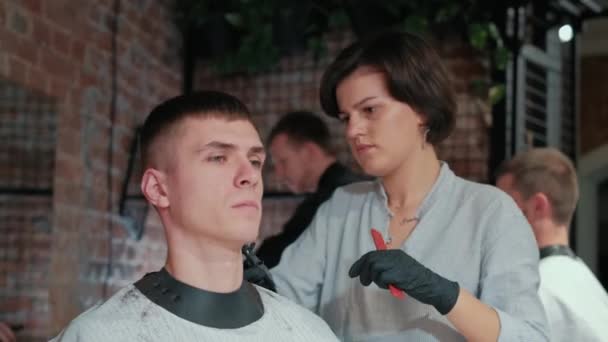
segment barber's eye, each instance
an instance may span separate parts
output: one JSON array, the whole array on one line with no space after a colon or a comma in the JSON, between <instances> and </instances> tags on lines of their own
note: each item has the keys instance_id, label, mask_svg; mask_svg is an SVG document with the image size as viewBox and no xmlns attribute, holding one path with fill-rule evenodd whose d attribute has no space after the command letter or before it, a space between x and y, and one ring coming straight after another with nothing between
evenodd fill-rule
<instances>
[{"instance_id":1,"label":"barber's eye","mask_svg":"<svg viewBox=\"0 0 608 342\"><path fill-rule=\"evenodd\" d=\"M363 108L363 112L369 114L371 114L375 112L376 111L376 107L372 106L367 106Z\"/></svg>"},{"instance_id":2,"label":"barber's eye","mask_svg":"<svg viewBox=\"0 0 608 342\"><path fill-rule=\"evenodd\" d=\"M346 123L349 121L349 115L344 113L339 113L338 115L338 119L343 122Z\"/></svg>"}]
</instances>

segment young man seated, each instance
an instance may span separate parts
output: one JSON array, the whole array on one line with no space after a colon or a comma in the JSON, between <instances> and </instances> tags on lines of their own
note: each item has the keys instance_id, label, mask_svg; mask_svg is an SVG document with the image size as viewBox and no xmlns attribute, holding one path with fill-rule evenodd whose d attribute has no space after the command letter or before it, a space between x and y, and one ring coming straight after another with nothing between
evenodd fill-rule
<instances>
[{"instance_id":1,"label":"young man seated","mask_svg":"<svg viewBox=\"0 0 608 342\"><path fill-rule=\"evenodd\" d=\"M95 306L76 318L56 339L60 341L280 341L336 341L336 337L325 323L311 312L270 291L243 281L243 260L241 249L243 245L257 238L261 216L263 187L261 172L265 157L264 148L247 108L238 99L220 92L205 91L173 98L161 104L150 113L140 133L144 174L141 181L142 192L157 211L164 227L168 247L166 264L160 271L148 274L135 283L121 290L104 303Z\"/></svg>"}]
</instances>

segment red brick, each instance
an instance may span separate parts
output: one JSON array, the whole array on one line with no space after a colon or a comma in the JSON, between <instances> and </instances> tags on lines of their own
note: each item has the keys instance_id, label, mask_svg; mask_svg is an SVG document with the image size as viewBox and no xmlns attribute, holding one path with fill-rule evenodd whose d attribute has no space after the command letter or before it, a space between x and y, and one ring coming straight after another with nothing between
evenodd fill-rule
<instances>
[{"instance_id":1,"label":"red brick","mask_svg":"<svg viewBox=\"0 0 608 342\"><path fill-rule=\"evenodd\" d=\"M110 33L108 32L102 32L96 31L91 37L93 45L99 49L106 52L110 52L112 48L112 37Z\"/></svg>"},{"instance_id":2,"label":"red brick","mask_svg":"<svg viewBox=\"0 0 608 342\"><path fill-rule=\"evenodd\" d=\"M44 94L48 86L47 82L51 79L49 79L46 72L41 69L30 67L28 70L27 75L26 86L39 92Z\"/></svg>"},{"instance_id":3,"label":"red brick","mask_svg":"<svg viewBox=\"0 0 608 342\"><path fill-rule=\"evenodd\" d=\"M2 41L3 47L8 51L12 51L10 52L35 66L38 62L38 49L36 44L7 30L0 30L0 41Z\"/></svg>"},{"instance_id":4,"label":"red brick","mask_svg":"<svg viewBox=\"0 0 608 342\"><path fill-rule=\"evenodd\" d=\"M39 0L44 2L45 9L44 14L48 19L59 26L78 34L82 28L83 21L78 13L82 13L83 7L84 6L83 1L61 0L55 0L51 1Z\"/></svg>"},{"instance_id":5,"label":"red brick","mask_svg":"<svg viewBox=\"0 0 608 342\"><path fill-rule=\"evenodd\" d=\"M76 181L82 179L84 172L84 167L83 162L78 158L63 151L57 154L56 167L57 171L61 174L62 177Z\"/></svg>"},{"instance_id":6,"label":"red brick","mask_svg":"<svg viewBox=\"0 0 608 342\"><path fill-rule=\"evenodd\" d=\"M54 50L61 55L69 55L71 52L72 39L70 35L62 30L58 29L54 29L52 35L52 45Z\"/></svg>"},{"instance_id":7,"label":"red brick","mask_svg":"<svg viewBox=\"0 0 608 342\"><path fill-rule=\"evenodd\" d=\"M27 75L29 66L18 58L12 57L8 57L8 75L10 79L22 85L25 85L27 81Z\"/></svg>"},{"instance_id":8,"label":"red brick","mask_svg":"<svg viewBox=\"0 0 608 342\"><path fill-rule=\"evenodd\" d=\"M64 80L55 77L51 77L49 83L48 81L49 87L47 90L47 94L54 97L59 98L64 98L69 94L70 90L70 83Z\"/></svg>"},{"instance_id":9,"label":"red brick","mask_svg":"<svg viewBox=\"0 0 608 342\"><path fill-rule=\"evenodd\" d=\"M68 81L74 79L76 71L73 65L66 58L61 56L54 52L47 52L41 55L41 67L45 69L49 74L61 79Z\"/></svg>"},{"instance_id":10,"label":"red brick","mask_svg":"<svg viewBox=\"0 0 608 342\"><path fill-rule=\"evenodd\" d=\"M83 89L87 87L94 86L100 83L100 79L97 75L86 71L82 71L79 76L78 84L81 89Z\"/></svg>"},{"instance_id":11,"label":"red brick","mask_svg":"<svg viewBox=\"0 0 608 342\"><path fill-rule=\"evenodd\" d=\"M73 62L77 63L77 65L84 63L86 47L86 45L83 41L79 39L76 39L72 41L70 53L70 58L71 58Z\"/></svg>"},{"instance_id":12,"label":"red brick","mask_svg":"<svg viewBox=\"0 0 608 342\"><path fill-rule=\"evenodd\" d=\"M37 14L41 13L42 7L42 5L45 0L20 0L18 3L20 4L29 11L34 13Z\"/></svg>"},{"instance_id":13,"label":"red brick","mask_svg":"<svg viewBox=\"0 0 608 342\"><path fill-rule=\"evenodd\" d=\"M82 186L78 180L70 179L66 177L61 176L57 176L55 181L54 196L54 203L59 204L65 204L67 205L77 203L82 203L83 195L83 191ZM65 227L61 227L62 229Z\"/></svg>"},{"instance_id":14,"label":"red brick","mask_svg":"<svg viewBox=\"0 0 608 342\"><path fill-rule=\"evenodd\" d=\"M30 12L15 8L14 8L8 11L8 28L14 32L24 37L29 37L31 33L32 29L31 17Z\"/></svg>"},{"instance_id":15,"label":"red brick","mask_svg":"<svg viewBox=\"0 0 608 342\"><path fill-rule=\"evenodd\" d=\"M6 10L5 4L4 2L0 2L0 27L4 28L5 27L7 11Z\"/></svg>"},{"instance_id":16,"label":"red brick","mask_svg":"<svg viewBox=\"0 0 608 342\"><path fill-rule=\"evenodd\" d=\"M47 47L51 45L51 26L44 20L37 16L33 18L33 32L32 34L34 42L35 40L39 46L43 47Z\"/></svg>"}]
</instances>

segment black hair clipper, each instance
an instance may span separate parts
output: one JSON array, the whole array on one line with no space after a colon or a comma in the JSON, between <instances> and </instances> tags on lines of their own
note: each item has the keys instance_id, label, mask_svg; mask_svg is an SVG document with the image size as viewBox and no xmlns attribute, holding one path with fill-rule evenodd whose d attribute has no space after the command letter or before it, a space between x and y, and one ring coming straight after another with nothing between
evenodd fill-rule
<instances>
[{"instance_id":1,"label":"black hair clipper","mask_svg":"<svg viewBox=\"0 0 608 342\"><path fill-rule=\"evenodd\" d=\"M254 251L255 243L250 243L242 247L242 252L244 256L244 278L249 282L265 288L274 292L276 292L276 287L268 269L263 263L263 261L256 256Z\"/></svg>"}]
</instances>

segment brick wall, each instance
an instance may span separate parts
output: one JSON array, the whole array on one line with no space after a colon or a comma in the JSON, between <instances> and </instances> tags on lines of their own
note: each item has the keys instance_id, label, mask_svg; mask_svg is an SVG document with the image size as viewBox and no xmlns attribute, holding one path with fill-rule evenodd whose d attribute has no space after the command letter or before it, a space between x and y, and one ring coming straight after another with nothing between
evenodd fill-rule
<instances>
[{"instance_id":1,"label":"brick wall","mask_svg":"<svg viewBox=\"0 0 608 342\"><path fill-rule=\"evenodd\" d=\"M0 77L0 189L0 269L0 320L16 323L24 323L30 326L47 326L49 322L48 290L52 212L52 189L56 138L56 107L53 100L43 95ZM37 333L31 330L26 332L32 336Z\"/></svg>"},{"instance_id":2,"label":"brick wall","mask_svg":"<svg viewBox=\"0 0 608 342\"><path fill-rule=\"evenodd\" d=\"M0 291L1 319L10 319L27 326L19 336L20 340L43 340L56 333L71 319L93 303L112 293L117 287L139 277L143 272L159 267L165 255L162 232L152 213L144 240L136 242L129 238L123 228L123 222L116 214L134 128L151 108L161 100L180 93L181 73L179 52L180 38L170 19L169 1L135 0L120 0L117 30L114 34L115 1L87 0L78 1L0 0L0 77L34 93L50 98L55 105L56 141L46 146L52 151L54 168L45 168L43 174L50 177L53 195L49 200L22 198L18 201L3 195L0 199L0 215L12 218L1 223L0 233L8 232L9 240L2 239L0 262ZM36 223L45 218L50 222L43 229ZM28 173L34 167L27 162L21 169ZM30 155L35 147L27 145L23 155ZM111 165L108 155L110 141L113 145ZM115 109L115 121L111 130L111 111ZM114 36L118 47L114 53L112 47ZM36 288L34 284L46 284L47 288ZM110 190L112 207L108 207Z\"/></svg>"}]
</instances>

